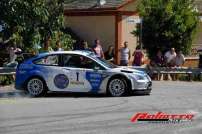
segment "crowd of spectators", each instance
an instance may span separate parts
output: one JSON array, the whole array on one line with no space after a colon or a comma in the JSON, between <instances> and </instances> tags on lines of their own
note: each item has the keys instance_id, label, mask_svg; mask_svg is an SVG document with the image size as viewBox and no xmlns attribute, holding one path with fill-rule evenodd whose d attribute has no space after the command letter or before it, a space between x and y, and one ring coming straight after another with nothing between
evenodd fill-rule
<instances>
[{"instance_id":1,"label":"crowd of spectators","mask_svg":"<svg viewBox=\"0 0 202 134\"><path fill-rule=\"evenodd\" d=\"M175 48L170 48L170 50L169 50L163 55L162 51L159 48L157 51L156 56L152 59L151 60L150 65L156 67L181 67L185 62L185 58L183 54L182 55L182 51L178 50L179 51L175 51Z\"/></svg>"},{"instance_id":2,"label":"crowd of spectators","mask_svg":"<svg viewBox=\"0 0 202 134\"><path fill-rule=\"evenodd\" d=\"M164 53L159 49L157 49L156 54L150 61L150 66L157 67L179 67L183 65L185 61L185 60L184 56L180 50L176 51L175 52L175 48L170 48L170 50ZM142 66L144 63L145 59L145 55L141 47L139 46L136 47L135 51L131 53L131 51L128 47L128 43L126 40L118 51L120 55L120 66L127 66L131 63L129 62L132 61L132 66ZM115 53L113 45L109 45L107 51L104 52L102 46L99 39L96 39L93 44L92 47L89 47L87 41L83 40L74 48L74 50L78 50L89 51L94 52L98 57L102 58L111 62L114 62ZM8 47L8 51L10 56L9 59L10 59L6 66L11 66L15 64L16 66L16 61L17 53L21 53L21 49L14 46L12 47ZM53 50L50 46L50 39L48 39L45 44L43 48L39 49L39 53L42 52L60 51L64 51L60 42L61 41L56 41L56 46ZM133 59L130 58L132 57Z\"/></svg>"}]
</instances>

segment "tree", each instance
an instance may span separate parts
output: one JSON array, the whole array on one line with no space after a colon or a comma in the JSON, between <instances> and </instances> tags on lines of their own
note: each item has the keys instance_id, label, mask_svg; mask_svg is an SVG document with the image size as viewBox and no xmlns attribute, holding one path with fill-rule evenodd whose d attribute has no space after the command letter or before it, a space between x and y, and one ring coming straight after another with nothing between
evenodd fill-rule
<instances>
[{"instance_id":1,"label":"tree","mask_svg":"<svg viewBox=\"0 0 202 134\"><path fill-rule=\"evenodd\" d=\"M8 40L12 41L12 43L23 46L25 49L29 49L34 48L39 45L43 48L43 45L46 41L49 36L52 37L52 42L55 42L55 40L61 40L62 43L66 49L71 49L71 47L74 41L71 39L70 35L64 33L62 30L64 27L64 18L63 13L64 6L63 8L64 1L62 0L1 0L0 5L0 9L4 9L1 11L0 18L0 24L3 25L3 30L1 34L2 35L4 40Z\"/></svg>"},{"instance_id":2,"label":"tree","mask_svg":"<svg viewBox=\"0 0 202 134\"><path fill-rule=\"evenodd\" d=\"M142 38L142 42L144 46L147 50L150 58L154 56L156 54L156 50L159 49L162 51L165 51L172 47L176 48L178 50L182 50L184 54L188 54L190 51L193 39L197 29L199 22L199 14L196 9L193 0L142 0L138 6L138 8L140 15L143 19ZM135 35L141 33L137 30L132 33Z\"/></svg>"}]
</instances>

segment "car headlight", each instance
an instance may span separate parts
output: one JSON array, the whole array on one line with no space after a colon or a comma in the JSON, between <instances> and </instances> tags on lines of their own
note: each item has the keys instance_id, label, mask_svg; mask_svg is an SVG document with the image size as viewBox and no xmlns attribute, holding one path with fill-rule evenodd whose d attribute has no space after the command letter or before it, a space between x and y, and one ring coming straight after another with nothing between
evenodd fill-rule
<instances>
[{"instance_id":1,"label":"car headlight","mask_svg":"<svg viewBox=\"0 0 202 134\"><path fill-rule=\"evenodd\" d=\"M145 77L143 75L139 75L135 74L135 78L138 80L145 80Z\"/></svg>"}]
</instances>

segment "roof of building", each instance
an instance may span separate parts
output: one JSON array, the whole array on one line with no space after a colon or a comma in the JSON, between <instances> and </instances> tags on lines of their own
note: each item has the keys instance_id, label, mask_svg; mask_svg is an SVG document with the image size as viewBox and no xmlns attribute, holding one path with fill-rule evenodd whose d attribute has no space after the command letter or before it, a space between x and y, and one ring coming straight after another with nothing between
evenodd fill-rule
<instances>
[{"instance_id":1,"label":"roof of building","mask_svg":"<svg viewBox=\"0 0 202 134\"><path fill-rule=\"evenodd\" d=\"M97 4L98 0L65 0L65 9L68 10L78 10L95 9L116 9L131 2L131 1L135 1L133 0L106 0L106 3L104 5L100 6ZM195 3L200 13L202 13L202 0L195 0Z\"/></svg>"},{"instance_id":2,"label":"roof of building","mask_svg":"<svg viewBox=\"0 0 202 134\"><path fill-rule=\"evenodd\" d=\"M202 13L202 0L195 0L195 3L200 13Z\"/></svg>"},{"instance_id":3,"label":"roof of building","mask_svg":"<svg viewBox=\"0 0 202 134\"><path fill-rule=\"evenodd\" d=\"M106 0L106 3L104 5L100 6L97 4L98 0L72 0L70 1L65 1L65 9L70 10L75 10L79 9L77 10L88 9L115 9L123 5L128 3L129 2L134 0Z\"/></svg>"}]
</instances>

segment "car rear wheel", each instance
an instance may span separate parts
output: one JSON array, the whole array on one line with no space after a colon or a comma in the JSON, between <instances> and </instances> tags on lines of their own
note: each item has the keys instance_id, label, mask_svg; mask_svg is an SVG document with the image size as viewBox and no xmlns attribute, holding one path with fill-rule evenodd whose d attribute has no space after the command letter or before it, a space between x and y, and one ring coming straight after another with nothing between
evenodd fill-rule
<instances>
[{"instance_id":1,"label":"car rear wheel","mask_svg":"<svg viewBox=\"0 0 202 134\"><path fill-rule=\"evenodd\" d=\"M44 95L46 91L46 90L45 86L46 88L44 81L39 78L31 78L27 83L27 89L30 95L36 97L38 97Z\"/></svg>"},{"instance_id":2,"label":"car rear wheel","mask_svg":"<svg viewBox=\"0 0 202 134\"><path fill-rule=\"evenodd\" d=\"M118 97L122 96L126 94L127 86L126 80L118 78L115 78L111 80L108 85L108 91L110 95L114 97Z\"/></svg>"}]
</instances>

